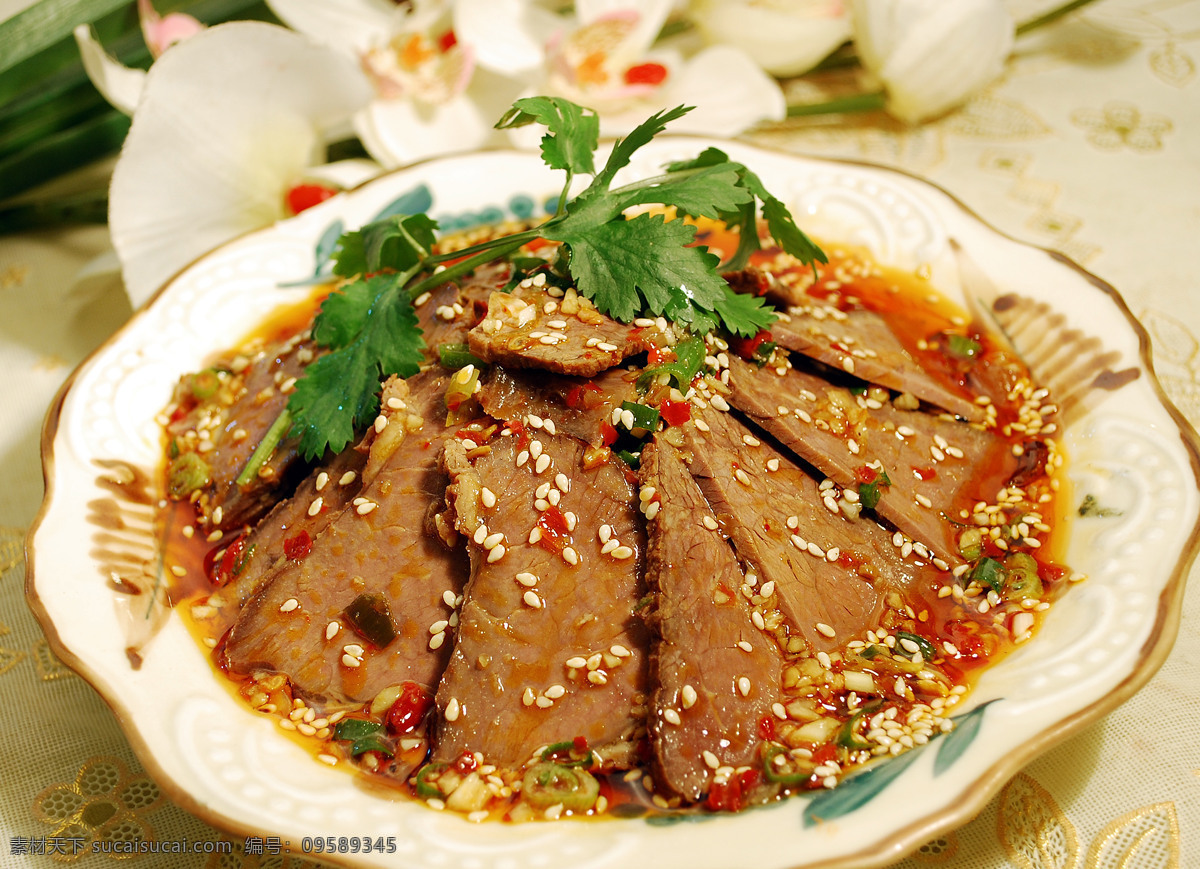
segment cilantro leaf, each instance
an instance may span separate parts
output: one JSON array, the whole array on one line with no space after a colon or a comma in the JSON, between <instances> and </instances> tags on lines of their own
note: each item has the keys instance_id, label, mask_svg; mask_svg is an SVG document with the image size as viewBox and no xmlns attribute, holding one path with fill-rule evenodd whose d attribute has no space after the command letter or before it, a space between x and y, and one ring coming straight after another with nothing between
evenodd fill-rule
<instances>
[{"instance_id":1,"label":"cilantro leaf","mask_svg":"<svg viewBox=\"0 0 1200 869\"><path fill-rule=\"evenodd\" d=\"M517 100L496 125L497 130L524 126L537 122L548 128L541 141L542 159L550 168L565 170L570 174L595 175L594 152L599 142L599 119L594 110L582 107L568 100L556 97L536 96Z\"/></svg>"},{"instance_id":2,"label":"cilantro leaf","mask_svg":"<svg viewBox=\"0 0 1200 869\"><path fill-rule=\"evenodd\" d=\"M754 196L738 185L739 177L737 164L726 163L696 170L692 173L675 175L669 174L653 179L651 186L630 185L637 188L622 196L620 202L622 209L642 204L657 204L676 207L686 215L716 219L749 203L753 207Z\"/></svg>"},{"instance_id":3,"label":"cilantro leaf","mask_svg":"<svg viewBox=\"0 0 1200 869\"><path fill-rule=\"evenodd\" d=\"M316 459L328 449L339 452L355 439L355 429L365 425L378 411L378 394L381 380L393 374L407 377L419 371L425 345L408 294L399 291L400 277L386 274L354 282L331 294L323 303L313 329L314 341L331 351L321 355L308 366L290 398L288 408L296 421L292 432L300 437L300 452L308 459Z\"/></svg>"},{"instance_id":4,"label":"cilantro leaf","mask_svg":"<svg viewBox=\"0 0 1200 869\"><path fill-rule=\"evenodd\" d=\"M727 285L714 271L717 259L701 247L689 246L694 238L695 228L680 221L667 221L664 215L643 214L628 220L621 218L597 224L589 222L577 225L568 219L547 229L546 237L570 245L569 267L580 293L593 300L601 310L622 321L629 323L644 307L655 315L664 314L673 291L680 292L699 307L711 311Z\"/></svg>"},{"instance_id":5,"label":"cilantro leaf","mask_svg":"<svg viewBox=\"0 0 1200 869\"><path fill-rule=\"evenodd\" d=\"M385 269L405 271L413 268L429 255L436 240L437 222L424 214L390 216L343 235L334 254L336 262L333 270L336 275L347 277L369 274Z\"/></svg>"},{"instance_id":6,"label":"cilantro leaf","mask_svg":"<svg viewBox=\"0 0 1200 869\"><path fill-rule=\"evenodd\" d=\"M580 199L607 192L617 172L629 163L634 153L663 131L667 124L691 111L692 107L679 106L672 109L661 111L653 115L617 142L611 152L603 170L595 177L592 185L580 195Z\"/></svg>"},{"instance_id":7,"label":"cilantro leaf","mask_svg":"<svg viewBox=\"0 0 1200 869\"><path fill-rule=\"evenodd\" d=\"M764 329L769 329L776 319L776 315L763 298L749 294L736 292L727 286L724 295L715 305L715 309L729 331L746 338L751 338Z\"/></svg>"}]
</instances>

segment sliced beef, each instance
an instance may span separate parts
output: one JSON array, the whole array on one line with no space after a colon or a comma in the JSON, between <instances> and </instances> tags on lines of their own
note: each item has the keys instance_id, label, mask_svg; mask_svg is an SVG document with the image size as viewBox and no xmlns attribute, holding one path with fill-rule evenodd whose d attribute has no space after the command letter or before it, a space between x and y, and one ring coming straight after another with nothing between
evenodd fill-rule
<instances>
[{"instance_id":1,"label":"sliced beef","mask_svg":"<svg viewBox=\"0 0 1200 869\"><path fill-rule=\"evenodd\" d=\"M759 749L763 740L758 723L773 716L772 705L779 695L784 660L773 637L754 624L751 604L741 592L747 576L704 498L675 449L662 440L643 449L639 474L643 494L654 490L647 500L658 504L648 522L647 583L655 601L651 621L657 636L651 663L652 705L649 727L656 768L653 780L688 800L697 801L708 791L718 770L760 765Z\"/></svg>"},{"instance_id":2,"label":"sliced beef","mask_svg":"<svg viewBox=\"0 0 1200 869\"><path fill-rule=\"evenodd\" d=\"M298 695L325 705L360 704L386 687L413 680L432 693L449 654L448 625L468 570L464 554L446 548L437 535L429 533L431 508L441 501L447 482L437 463L442 439L447 435L443 397L447 376L433 369L408 379L411 394L406 407L393 409L387 426L375 439L367 467L379 466L357 499L313 539L311 552L301 560L289 561L270 578L248 602L224 643L224 660L232 672L272 671L286 674ZM378 649L356 631L345 611L362 595L381 595L388 607L397 635Z\"/></svg>"},{"instance_id":3,"label":"sliced beef","mask_svg":"<svg viewBox=\"0 0 1200 869\"><path fill-rule=\"evenodd\" d=\"M869 518L850 519L835 507L831 512L816 481L787 455L756 435L730 414L707 409L683 429L686 446L691 454L690 470L742 561L753 565L762 590L770 582L780 610L814 651L832 650L878 626L887 591L905 589L919 577L937 572L925 562L905 556L890 532Z\"/></svg>"},{"instance_id":4,"label":"sliced beef","mask_svg":"<svg viewBox=\"0 0 1200 869\"><path fill-rule=\"evenodd\" d=\"M616 365L629 356L665 342L664 334L654 325L623 324L599 312L591 302L569 290L561 300L538 288L522 286L509 293L495 293L490 296L486 317L468 335L471 352L485 362L500 363L514 368L535 367L561 374L589 377Z\"/></svg>"},{"instance_id":5,"label":"sliced beef","mask_svg":"<svg viewBox=\"0 0 1200 869\"><path fill-rule=\"evenodd\" d=\"M977 468L993 467L999 479L1007 480L1017 464L1004 441L980 427L916 410L900 410L884 397L860 396L802 370L761 368L737 358L730 359L731 403L740 411L844 489L867 481L860 474L872 467L882 467L891 485L880 486L876 512L914 540L922 542L948 561L958 560L955 527L944 517L955 517L978 501L991 501L996 491L982 491Z\"/></svg>"},{"instance_id":6,"label":"sliced beef","mask_svg":"<svg viewBox=\"0 0 1200 869\"><path fill-rule=\"evenodd\" d=\"M965 389L948 384L930 374L904 347L880 314L862 309L843 311L834 306L811 302L802 306L794 306L771 327L772 338L781 346L815 359L835 369L887 388L911 395L969 421L981 421L986 414Z\"/></svg>"},{"instance_id":7,"label":"sliced beef","mask_svg":"<svg viewBox=\"0 0 1200 869\"><path fill-rule=\"evenodd\" d=\"M238 357L216 361L212 368L227 371L213 395L195 405L193 410L168 426L168 432L184 449L198 453L208 467L211 479L194 502L207 529L231 530L254 524L282 495L286 496L306 470L298 454L296 439L284 437L252 479L242 486L236 483L248 461L288 403L289 383L301 374L315 352L311 340L296 338L269 346L248 358ZM181 384L176 395L186 394L195 378Z\"/></svg>"},{"instance_id":8,"label":"sliced beef","mask_svg":"<svg viewBox=\"0 0 1200 869\"><path fill-rule=\"evenodd\" d=\"M501 435L469 454L460 441L447 441L444 460L453 482L447 493L459 532L467 538L472 565L454 650L436 695L441 716L435 739L434 760L452 761L465 750L481 752L486 762L512 768L522 766L537 749L582 737L605 766L621 768L633 763L635 741L644 727L647 680L647 630L635 612L644 593L640 572L645 547L631 484L617 461L583 468L584 444L567 436L542 434L526 443L514 435Z\"/></svg>"},{"instance_id":9,"label":"sliced beef","mask_svg":"<svg viewBox=\"0 0 1200 869\"><path fill-rule=\"evenodd\" d=\"M624 401L637 401L636 381L637 373L620 368L612 368L590 379L511 369L494 365L483 383L479 398L484 410L495 419L521 422L536 429L550 421L554 431L569 434L594 446L600 445L604 439L603 425L610 421L612 411Z\"/></svg>"},{"instance_id":10,"label":"sliced beef","mask_svg":"<svg viewBox=\"0 0 1200 869\"><path fill-rule=\"evenodd\" d=\"M210 595L202 612L211 620L209 630L213 635L222 635L230 627L249 598L286 558L285 547L291 540L293 548L304 549L306 539L311 541L359 494L362 483L362 470L367 458L367 449L351 448L344 451L314 471L299 485L291 498L280 502L242 539L228 544L234 548L234 565L227 571L219 570L218 580L224 583ZM321 505L314 510L313 503Z\"/></svg>"},{"instance_id":11,"label":"sliced beef","mask_svg":"<svg viewBox=\"0 0 1200 869\"><path fill-rule=\"evenodd\" d=\"M481 267L459 284L447 283L431 291L426 298L418 298L415 308L426 345L426 358L435 364L439 361L438 348L442 344L462 345L467 343L467 334L480 320L486 308L490 294L506 283L511 273L511 265L507 263L495 263Z\"/></svg>"}]
</instances>

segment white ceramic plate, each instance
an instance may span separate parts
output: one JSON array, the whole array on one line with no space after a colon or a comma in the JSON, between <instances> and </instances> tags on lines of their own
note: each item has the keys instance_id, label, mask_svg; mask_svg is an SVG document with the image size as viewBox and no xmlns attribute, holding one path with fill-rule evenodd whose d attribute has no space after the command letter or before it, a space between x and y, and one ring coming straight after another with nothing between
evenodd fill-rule
<instances>
[{"instance_id":1,"label":"white ceramic plate","mask_svg":"<svg viewBox=\"0 0 1200 869\"><path fill-rule=\"evenodd\" d=\"M394 837L395 853L324 854L349 866L452 866L467 869L616 869L632 862L668 869L744 865L749 842L759 868L882 866L974 815L1014 772L1047 747L1113 708L1139 688L1163 661L1176 632L1185 570L1196 544L1199 501L1195 436L1163 396L1150 368L1147 337L1113 290L1060 256L1003 238L938 189L898 173L862 165L801 159L725 142L666 137L639 151L624 176L643 176L714 143L753 168L814 235L868 245L885 264L929 267L940 290L997 321L1066 410L1064 437L1077 501L1090 493L1114 515L1076 520L1067 563L1090 576L1053 607L1039 635L984 675L951 734L847 781L836 789L735 815L695 817L678 824L640 820L483 825L376 794L348 771L326 767L233 696L176 615L154 601L160 561L151 528L160 429L154 421L178 377L245 334L264 314L299 293L280 284L312 275L332 234L365 223L402 195L450 225L538 212L562 181L530 153L495 152L436 160L389 175L289 220L227 244L185 270L73 375L49 415L42 443L48 490L40 518L30 535L28 597L57 653L91 682L116 711L140 759L175 800L205 820L240 835L278 836L285 851L301 856L308 837Z\"/></svg>"}]
</instances>

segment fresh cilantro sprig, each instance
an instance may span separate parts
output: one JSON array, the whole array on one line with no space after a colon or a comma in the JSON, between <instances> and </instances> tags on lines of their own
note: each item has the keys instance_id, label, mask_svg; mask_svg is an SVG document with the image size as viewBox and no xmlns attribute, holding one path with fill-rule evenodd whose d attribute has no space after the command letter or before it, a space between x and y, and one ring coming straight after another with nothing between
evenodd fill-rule
<instances>
[{"instance_id":1,"label":"fresh cilantro sprig","mask_svg":"<svg viewBox=\"0 0 1200 869\"><path fill-rule=\"evenodd\" d=\"M656 113L616 143L599 170L594 157L600 141L597 113L564 99L542 96L518 100L496 126L502 129L537 123L547 128L540 145L545 164L566 174L555 215L535 228L451 252L434 253L436 222L424 214L391 216L341 236L334 254L334 273L349 281L329 296L316 317L312 337L324 351L308 368L287 405L302 452L309 459L344 448L377 411L379 381L394 373L405 377L419 369L424 345L411 302L424 292L467 274L483 264L513 255L524 245L537 239L560 243L558 266L599 310L625 323L640 315L664 316L696 336L718 329L747 338L770 326L776 315L761 297L733 292L720 273L742 268L759 245L757 218L760 211L777 245L807 264L827 261L818 247L798 228L784 204L765 190L760 178L716 148L709 148L693 160L669 164L656 176L614 188L617 173L629 165L634 153L691 109L683 106ZM679 215L723 220L739 231L739 248L725 264L695 240L696 226L683 220L668 219L660 207L674 208ZM569 193L581 176L592 180L577 196Z\"/></svg>"}]
</instances>

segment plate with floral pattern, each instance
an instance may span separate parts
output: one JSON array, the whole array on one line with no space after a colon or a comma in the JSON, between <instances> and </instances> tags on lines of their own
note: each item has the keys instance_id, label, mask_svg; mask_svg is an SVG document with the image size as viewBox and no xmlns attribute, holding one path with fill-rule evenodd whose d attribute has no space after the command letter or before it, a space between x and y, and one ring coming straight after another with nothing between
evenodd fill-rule
<instances>
[{"instance_id":1,"label":"plate with floral pattern","mask_svg":"<svg viewBox=\"0 0 1200 869\"><path fill-rule=\"evenodd\" d=\"M162 499L160 414L179 378L237 340L326 272L333 239L389 210L426 210L446 229L543 215L555 192L555 179L534 153L498 151L431 160L378 178L285 221L229 242L183 270L72 375L49 411L42 439L47 495L29 539L28 598L57 654L92 684L113 708L141 762L177 803L218 828L275 841L283 852L353 866L454 866L475 869L616 869L633 861L691 869L742 864L750 841L759 867L882 867L975 815L1023 764L1129 698L1162 664L1176 633L1186 569L1195 552L1200 504L1196 437L1155 381L1146 335L1115 290L1056 253L1015 242L987 226L950 196L922 180L870 165L801 158L724 141L664 136L641 149L621 176L633 180L714 145L752 168L815 237L865 246L882 263L927 274L940 292L998 329L1060 403L1072 505L1102 505L1075 513L1064 561L1086 577L1054 604L1034 638L985 672L955 715L955 728L896 757L870 765L833 788L737 813L514 824L476 823L365 784L363 776L321 763L269 717L252 711L228 687L167 599L155 517Z\"/></svg>"}]
</instances>

